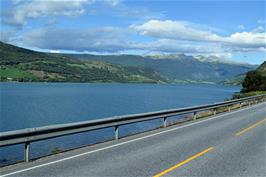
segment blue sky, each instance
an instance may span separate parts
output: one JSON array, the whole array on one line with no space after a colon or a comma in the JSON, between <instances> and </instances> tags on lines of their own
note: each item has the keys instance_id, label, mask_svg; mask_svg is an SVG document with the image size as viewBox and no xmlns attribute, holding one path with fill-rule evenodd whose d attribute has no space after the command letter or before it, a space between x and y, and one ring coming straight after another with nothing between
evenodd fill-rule
<instances>
[{"instance_id":1,"label":"blue sky","mask_svg":"<svg viewBox=\"0 0 266 177\"><path fill-rule=\"evenodd\" d=\"M1 41L36 50L52 52L84 53L105 54L138 54L142 55L153 54L185 53L189 55L194 55L215 56L223 60L228 60L258 64L266 60L265 53L266 49L265 38L266 40L265 25L265 1L224 1L212 0L204 1L200 0L196 1L162 0L134 0L129 1L125 0L51 0L1 0Z\"/></svg>"}]
</instances>

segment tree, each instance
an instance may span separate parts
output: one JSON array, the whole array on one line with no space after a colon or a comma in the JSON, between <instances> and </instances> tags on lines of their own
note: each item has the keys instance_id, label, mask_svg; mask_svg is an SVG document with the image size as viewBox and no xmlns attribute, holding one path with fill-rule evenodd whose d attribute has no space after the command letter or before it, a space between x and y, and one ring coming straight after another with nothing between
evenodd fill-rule
<instances>
[{"instance_id":1,"label":"tree","mask_svg":"<svg viewBox=\"0 0 266 177\"><path fill-rule=\"evenodd\" d=\"M245 78L243 83L242 84L243 88L241 92L246 93L246 92L255 91L266 91L266 76L264 76L261 72L257 71L251 71L249 72L248 72Z\"/></svg>"}]
</instances>

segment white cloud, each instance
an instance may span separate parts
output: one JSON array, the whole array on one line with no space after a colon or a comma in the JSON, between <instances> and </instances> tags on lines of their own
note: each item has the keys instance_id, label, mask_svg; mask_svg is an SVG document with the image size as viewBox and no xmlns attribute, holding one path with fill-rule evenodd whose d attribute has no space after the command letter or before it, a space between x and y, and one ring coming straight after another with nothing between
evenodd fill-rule
<instances>
[{"instance_id":1,"label":"white cloud","mask_svg":"<svg viewBox=\"0 0 266 177\"><path fill-rule=\"evenodd\" d=\"M121 52L131 50L147 52L185 53L203 54L215 56L221 58L229 58L233 52L265 52L266 50L265 42L266 36L265 32L259 27L249 32L242 31L233 33L227 36L223 36L216 34L217 32L211 28L199 24L195 24L188 22L165 20L167 21L150 20L140 25L132 25L124 28L116 27L103 27L83 29L58 29L49 27L40 29L33 29L16 34L17 35L1 31L2 38L7 42L32 47L37 47L41 49L66 51L89 52Z\"/></svg>"},{"instance_id":2,"label":"white cloud","mask_svg":"<svg viewBox=\"0 0 266 177\"><path fill-rule=\"evenodd\" d=\"M122 1L120 0L101 0L104 1L109 4L113 6L119 5L118 4Z\"/></svg>"},{"instance_id":3,"label":"white cloud","mask_svg":"<svg viewBox=\"0 0 266 177\"><path fill-rule=\"evenodd\" d=\"M56 50L72 50L80 52L120 52L128 50L135 50L151 52L183 53L195 53L219 55L229 59L229 53L236 52L261 52L265 51L265 46L261 46L261 37L264 38L263 33L256 33L256 36L251 32L234 33L226 38L223 38L223 41L227 41L227 43L223 42L217 42L201 40L195 41L197 40L191 41L166 38L150 39L145 41L135 40L133 36L137 34L131 27L127 28L107 27L88 29L54 29L50 28L44 29L34 29L17 36L8 35L4 35L7 42L17 42L17 44L23 44L27 46L37 47L41 49ZM252 43L253 47L250 46Z\"/></svg>"},{"instance_id":4,"label":"white cloud","mask_svg":"<svg viewBox=\"0 0 266 177\"><path fill-rule=\"evenodd\" d=\"M262 19L258 20L257 19L257 23L261 25L266 24L266 20L260 20Z\"/></svg>"},{"instance_id":5,"label":"white cloud","mask_svg":"<svg viewBox=\"0 0 266 177\"><path fill-rule=\"evenodd\" d=\"M131 34L125 30L120 28L110 27L102 27L104 28L88 29L81 29L77 30L69 29L35 29L24 33L20 41L19 42L24 44L28 46L32 46L37 47L42 49L61 50L73 50L81 52L83 51L106 52L114 52L126 49L130 47L130 41L126 38Z\"/></svg>"},{"instance_id":6,"label":"white cloud","mask_svg":"<svg viewBox=\"0 0 266 177\"><path fill-rule=\"evenodd\" d=\"M35 19L40 17L44 17L49 16L47 17L60 16L65 16L72 17L79 16L84 14L86 10L86 5L91 4L97 2L103 2L109 5L114 6L118 5L120 2L120 0L98 0L100 1L94 0L24 0L26 1L20 0L13 0L13 7L10 9L5 10L3 13L4 19L3 17L3 22L10 25L22 26L26 24L29 19Z\"/></svg>"},{"instance_id":7,"label":"white cloud","mask_svg":"<svg viewBox=\"0 0 266 177\"><path fill-rule=\"evenodd\" d=\"M251 32L238 32L234 33L229 36L221 36L216 34L209 30L205 30L197 28L191 23L180 21L174 21L168 20L164 21L156 20L150 20L145 23L141 25L132 25L131 27L143 35L155 37L160 38L165 38L169 39L189 41L208 42L216 42L220 43L226 47L232 47L235 49L244 47L245 48L265 48L266 34L263 27L259 27Z\"/></svg>"},{"instance_id":8,"label":"white cloud","mask_svg":"<svg viewBox=\"0 0 266 177\"><path fill-rule=\"evenodd\" d=\"M182 21L177 21L167 20L163 21L157 20L149 20L149 21L141 25L132 25L131 27L137 30L138 31L143 35L154 36L154 37L167 38L181 40L204 41L215 41L220 40L220 37L210 31L209 31L193 28L190 23Z\"/></svg>"},{"instance_id":9,"label":"white cloud","mask_svg":"<svg viewBox=\"0 0 266 177\"><path fill-rule=\"evenodd\" d=\"M265 32L265 27L261 25L259 26L254 29L253 28L253 32L257 33L261 33Z\"/></svg>"},{"instance_id":10,"label":"white cloud","mask_svg":"<svg viewBox=\"0 0 266 177\"><path fill-rule=\"evenodd\" d=\"M94 0L74 0L70 1L66 0L33 0L29 1L16 1L13 8L5 12L5 15L4 22L15 25L24 25L26 24L28 19L32 19L45 16L60 16L58 15L67 16L77 16L81 15L85 12L84 5L93 1Z\"/></svg>"},{"instance_id":11,"label":"white cloud","mask_svg":"<svg viewBox=\"0 0 266 177\"><path fill-rule=\"evenodd\" d=\"M245 26L243 25L239 25L237 28L240 30L244 30L245 28Z\"/></svg>"},{"instance_id":12,"label":"white cloud","mask_svg":"<svg viewBox=\"0 0 266 177\"><path fill-rule=\"evenodd\" d=\"M61 53L61 51L59 50L51 50L48 52L53 53Z\"/></svg>"},{"instance_id":13,"label":"white cloud","mask_svg":"<svg viewBox=\"0 0 266 177\"><path fill-rule=\"evenodd\" d=\"M223 42L227 42L233 44L241 46L244 46L248 48L253 48L265 47L266 43L265 45L266 37L266 33L252 32L236 32L228 37L224 37L221 41Z\"/></svg>"},{"instance_id":14,"label":"white cloud","mask_svg":"<svg viewBox=\"0 0 266 177\"><path fill-rule=\"evenodd\" d=\"M129 50L150 51L176 53L205 53L222 52L223 50L219 44L213 44L197 42L187 42L175 40L167 39L162 39L147 41L136 41L130 36L135 35L134 31L127 29L111 27L102 27L104 28L86 29L79 30L63 29L53 29L49 28L45 29L37 29L31 30L23 34L14 44L16 44L36 47L41 49L56 50L72 50L80 52L119 52Z\"/></svg>"},{"instance_id":15,"label":"white cloud","mask_svg":"<svg viewBox=\"0 0 266 177\"><path fill-rule=\"evenodd\" d=\"M15 4L15 5L20 3L24 1L22 0L12 0L12 3Z\"/></svg>"},{"instance_id":16,"label":"white cloud","mask_svg":"<svg viewBox=\"0 0 266 177\"><path fill-rule=\"evenodd\" d=\"M146 42L142 42L137 44L136 43L134 47L137 49L143 49L151 52L152 51L159 52L178 53L211 53L215 51L223 51L223 50L220 45L204 43L194 42L187 42L175 40L167 39L159 39L157 40Z\"/></svg>"},{"instance_id":17,"label":"white cloud","mask_svg":"<svg viewBox=\"0 0 266 177\"><path fill-rule=\"evenodd\" d=\"M16 35L15 34L14 32L2 31L1 29L0 34L0 40L4 42L11 42L12 41L12 37Z\"/></svg>"},{"instance_id":18,"label":"white cloud","mask_svg":"<svg viewBox=\"0 0 266 177\"><path fill-rule=\"evenodd\" d=\"M232 58L232 54L228 52L224 52L220 53L210 53L209 56L214 56L218 58L225 59L231 59Z\"/></svg>"}]
</instances>

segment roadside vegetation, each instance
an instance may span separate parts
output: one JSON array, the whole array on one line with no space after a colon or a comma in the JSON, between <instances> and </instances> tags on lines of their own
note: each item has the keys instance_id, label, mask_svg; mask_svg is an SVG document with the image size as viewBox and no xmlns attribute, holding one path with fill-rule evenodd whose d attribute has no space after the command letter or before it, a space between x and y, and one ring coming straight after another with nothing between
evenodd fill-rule
<instances>
[{"instance_id":1,"label":"roadside vegetation","mask_svg":"<svg viewBox=\"0 0 266 177\"><path fill-rule=\"evenodd\" d=\"M246 97L258 95L262 94L266 94L266 61L260 65L257 69L253 71L249 71L246 75L246 76L242 84L242 89L240 93L238 93L234 94L233 99L243 98Z\"/></svg>"}]
</instances>

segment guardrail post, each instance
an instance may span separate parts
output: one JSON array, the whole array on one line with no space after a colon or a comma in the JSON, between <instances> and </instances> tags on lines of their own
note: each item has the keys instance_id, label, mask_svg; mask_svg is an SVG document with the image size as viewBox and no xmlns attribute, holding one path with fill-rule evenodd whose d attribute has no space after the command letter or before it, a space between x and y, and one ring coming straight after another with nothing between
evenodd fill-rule
<instances>
[{"instance_id":1,"label":"guardrail post","mask_svg":"<svg viewBox=\"0 0 266 177\"><path fill-rule=\"evenodd\" d=\"M115 126L115 140L118 140L119 138L119 126Z\"/></svg>"},{"instance_id":2,"label":"guardrail post","mask_svg":"<svg viewBox=\"0 0 266 177\"><path fill-rule=\"evenodd\" d=\"M163 126L164 128L167 127L167 117L164 117L163 120Z\"/></svg>"},{"instance_id":3,"label":"guardrail post","mask_svg":"<svg viewBox=\"0 0 266 177\"><path fill-rule=\"evenodd\" d=\"M24 158L25 162L29 162L30 160L30 142L26 142L25 145L24 154Z\"/></svg>"},{"instance_id":4,"label":"guardrail post","mask_svg":"<svg viewBox=\"0 0 266 177\"><path fill-rule=\"evenodd\" d=\"M213 115L216 115L217 111L215 107L213 110Z\"/></svg>"},{"instance_id":5,"label":"guardrail post","mask_svg":"<svg viewBox=\"0 0 266 177\"><path fill-rule=\"evenodd\" d=\"M228 112L232 111L231 110L231 109L230 105L226 106L228 107Z\"/></svg>"},{"instance_id":6,"label":"guardrail post","mask_svg":"<svg viewBox=\"0 0 266 177\"><path fill-rule=\"evenodd\" d=\"M240 102L239 105L240 108L242 108L242 102Z\"/></svg>"},{"instance_id":7,"label":"guardrail post","mask_svg":"<svg viewBox=\"0 0 266 177\"><path fill-rule=\"evenodd\" d=\"M194 112L193 115L193 120L196 120L197 118L197 112Z\"/></svg>"}]
</instances>

